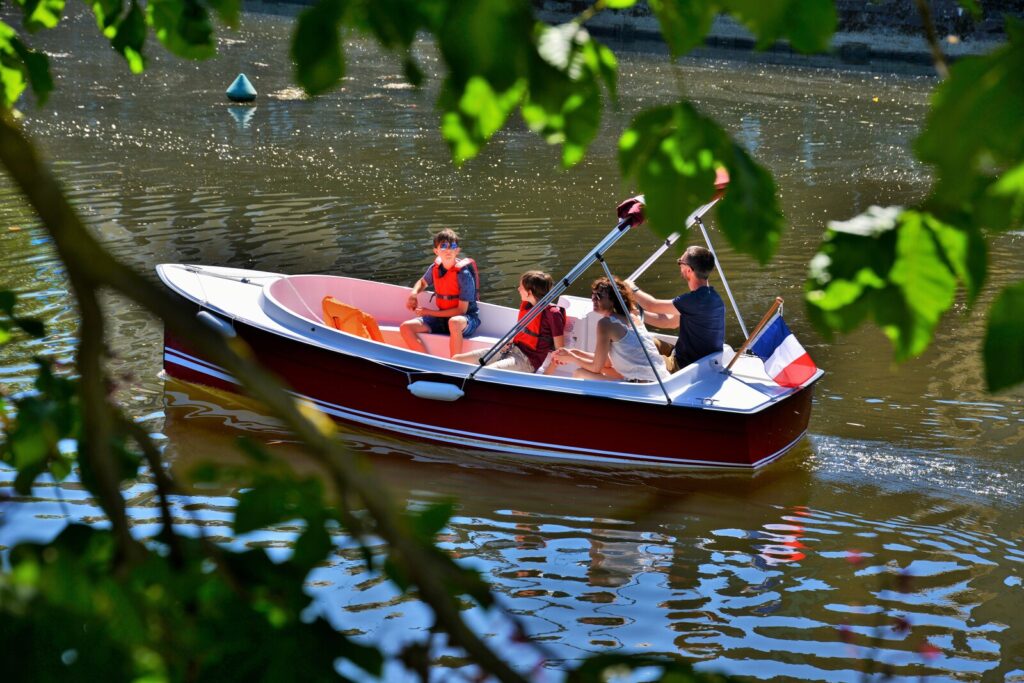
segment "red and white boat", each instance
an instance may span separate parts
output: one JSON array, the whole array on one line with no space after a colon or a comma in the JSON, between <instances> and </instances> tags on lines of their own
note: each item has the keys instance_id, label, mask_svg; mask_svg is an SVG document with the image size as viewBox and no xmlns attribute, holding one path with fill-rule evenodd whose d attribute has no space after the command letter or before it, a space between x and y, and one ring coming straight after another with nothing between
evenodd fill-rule
<instances>
[{"instance_id":1,"label":"red and white boat","mask_svg":"<svg viewBox=\"0 0 1024 683\"><path fill-rule=\"evenodd\" d=\"M399 324L411 315L406 308L409 287L329 275L293 275L200 265L160 264L156 270L165 284L193 306L201 319L246 342L263 365L283 379L293 393L339 421L462 448L557 460L636 467L757 468L778 458L794 446L806 432L811 411L813 386L823 373L818 369L798 387L782 387L771 380L758 356L742 354L727 372L735 353L729 345L658 382L642 383L585 380L562 375L527 374L461 363L448 358L448 337L423 334L428 354L408 350L400 339ZM590 299L561 295L596 260L610 273L603 254L629 231L628 218L619 223L533 310L543 310L545 301L556 301L568 311L567 345L588 350L596 340L596 317ZM221 368L190 351L187 344L169 334L165 336L164 369L172 377L237 392L239 384ZM480 302L481 327L464 349L501 348L526 321L517 322L517 309ZM323 322L322 301L328 295L375 317L384 339L380 342L342 332ZM714 201L691 213L686 226L699 225L707 240L701 217ZM675 241L672 237L629 279L634 279ZM429 306L426 292L420 302Z\"/></svg>"}]
</instances>

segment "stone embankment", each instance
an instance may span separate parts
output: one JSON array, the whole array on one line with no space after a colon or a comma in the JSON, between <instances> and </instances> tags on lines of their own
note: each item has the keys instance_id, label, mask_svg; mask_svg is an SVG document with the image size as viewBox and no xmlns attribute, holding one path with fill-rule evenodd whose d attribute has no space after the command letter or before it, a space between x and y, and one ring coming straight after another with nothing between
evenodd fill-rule
<instances>
[{"instance_id":1,"label":"stone embankment","mask_svg":"<svg viewBox=\"0 0 1024 683\"><path fill-rule=\"evenodd\" d=\"M829 56L800 56L782 41L760 55L774 61L802 61L813 64L825 60L838 60L851 64L867 64L884 61L930 64L932 59L915 0L836 0L839 23ZM984 9L983 17L975 19L954 0L928 0L933 22L944 54L952 60L961 56L986 52L1005 40L1005 20L1007 14L1024 19L1024 0L991 0L980 3ZM622 43L639 43L661 40L658 24L645 0L627 10L600 13L587 23L587 28L596 35L609 36ZM728 17L720 16L715 21L706 43L707 48L750 51L754 48L754 38L743 26ZM570 20L593 3L586 0L532 0L542 20L555 23Z\"/></svg>"}]
</instances>

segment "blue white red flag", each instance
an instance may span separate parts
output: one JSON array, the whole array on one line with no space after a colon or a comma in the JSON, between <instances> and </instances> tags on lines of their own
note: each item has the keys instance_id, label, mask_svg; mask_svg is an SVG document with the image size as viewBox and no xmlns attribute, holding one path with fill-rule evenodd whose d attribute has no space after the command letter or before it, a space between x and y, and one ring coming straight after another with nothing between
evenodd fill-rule
<instances>
[{"instance_id":1,"label":"blue white red flag","mask_svg":"<svg viewBox=\"0 0 1024 683\"><path fill-rule=\"evenodd\" d=\"M750 346L750 350L764 361L766 373L780 386L793 387L801 385L815 374L817 367L784 322L781 312L776 312L772 319L764 327Z\"/></svg>"}]
</instances>

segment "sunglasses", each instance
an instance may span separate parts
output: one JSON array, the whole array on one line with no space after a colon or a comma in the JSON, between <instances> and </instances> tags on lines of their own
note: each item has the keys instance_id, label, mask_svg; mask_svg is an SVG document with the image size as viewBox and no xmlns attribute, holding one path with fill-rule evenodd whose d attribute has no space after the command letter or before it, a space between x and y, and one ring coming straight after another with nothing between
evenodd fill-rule
<instances>
[{"instance_id":1,"label":"sunglasses","mask_svg":"<svg viewBox=\"0 0 1024 683\"><path fill-rule=\"evenodd\" d=\"M447 250L452 249L450 250L458 249L458 242L442 242L438 244L437 243L436 247L443 250Z\"/></svg>"},{"instance_id":2,"label":"sunglasses","mask_svg":"<svg viewBox=\"0 0 1024 683\"><path fill-rule=\"evenodd\" d=\"M600 301L607 297L604 292L593 292L591 297L593 301Z\"/></svg>"},{"instance_id":3,"label":"sunglasses","mask_svg":"<svg viewBox=\"0 0 1024 683\"><path fill-rule=\"evenodd\" d=\"M677 264L681 266L686 266L692 268L689 263L688 263L683 259L681 258L677 260Z\"/></svg>"}]
</instances>

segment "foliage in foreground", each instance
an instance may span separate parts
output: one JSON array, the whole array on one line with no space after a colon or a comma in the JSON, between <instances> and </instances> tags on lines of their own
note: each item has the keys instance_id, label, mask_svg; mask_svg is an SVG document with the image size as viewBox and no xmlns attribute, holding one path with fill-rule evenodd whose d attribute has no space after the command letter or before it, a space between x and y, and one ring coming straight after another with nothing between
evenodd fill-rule
<instances>
[{"instance_id":1,"label":"foliage in foreground","mask_svg":"<svg viewBox=\"0 0 1024 683\"><path fill-rule=\"evenodd\" d=\"M65 0L14 0L21 11L21 31L0 21L0 158L49 233L65 267L81 320L75 377L55 372L42 358L35 392L3 399L3 459L18 468L17 490L25 494L43 472L61 481L74 468L110 520L110 531L71 526L50 544L21 546L10 553L10 571L0 575L0 637L26 654L24 675L61 679L102 670L114 679L223 679L250 674L291 676L298 661L304 678L334 678L339 658L377 675L383 666L379 649L355 645L309 611L302 585L310 569L334 552L330 533L342 530L361 545L366 563L432 607L439 630L485 672L504 681L524 678L471 631L463 620L464 597L486 609L494 605L483 579L457 565L432 543L452 511L444 505L414 513L395 509L359 459L341 450L325 418L304 412L244 353L179 310L167 294L117 261L93 239L15 122L13 107L29 86L41 105L54 86L46 55L31 49L27 35L59 24ZM1010 21L1008 43L993 54L959 61L937 90L917 151L936 171L935 188L918 207L879 209L831 226L808 280L806 301L823 331L846 331L870 317L880 324L902 359L921 353L961 287L974 303L986 278L988 235L1021 227L1024 202L1024 28ZM293 48L297 80L313 95L335 86L344 73L343 33L361 31L396 53L410 83L424 79L412 47L422 32L435 39L447 69L438 102L441 129L457 164L471 159L517 109L530 128L561 148L564 165L577 164L596 135L606 99L615 104L617 69L612 51L591 38L582 24L597 12L629 7L633 0L600 0L574 21L556 27L538 23L525 0L320 0L299 18ZM241 553L175 533L169 500L175 489L150 438L109 400L102 289L128 297L162 319L169 329L233 375L306 442L324 470L329 496L318 481L298 477L250 445L251 467L207 477L227 476L247 487L233 519L236 533L297 519L304 529L288 562L275 566L260 552ZM716 168L724 165L732 178L730 201L718 206L718 223L733 246L765 263L779 243L783 222L771 176L714 121L681 95L676 103L638 113L619 141L622 174L646 193L652 228L666 235L695 201L711 195ZM209 58L215 51L213 15L230 26L238 19L239 0L89 0L99 30L135 73L143 69L149 32L170 52L185 58ZM649 0L674 57L702 43L716 14L726 11L748 26L763 48L782 38L803 51L825 50L836 22L832 1ZM985 350L988 385L995 390L1024 381L1024 282L1000 293L990 314ZM144 544L133 538L120 489L124 481L137 478L144 462L157 489L162 531ZM604 655L592 657L567 675L570 680L603 680L610 671L653 666L665 680L711 680L678 663ZM42 334L40 323L15 315L16 294L0 291L0 344L19 334ZM401 655L404 664L426 676L429 650L412 648ZM364 549L367 538L381 539L386 550L379 556Z\"/></svg>"}]
</instances>

